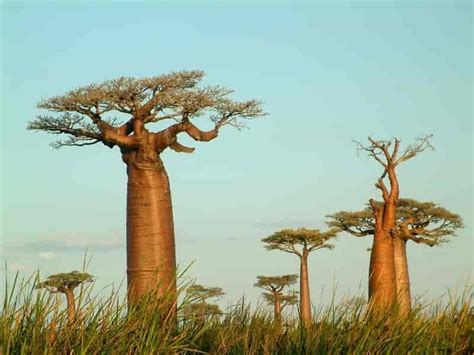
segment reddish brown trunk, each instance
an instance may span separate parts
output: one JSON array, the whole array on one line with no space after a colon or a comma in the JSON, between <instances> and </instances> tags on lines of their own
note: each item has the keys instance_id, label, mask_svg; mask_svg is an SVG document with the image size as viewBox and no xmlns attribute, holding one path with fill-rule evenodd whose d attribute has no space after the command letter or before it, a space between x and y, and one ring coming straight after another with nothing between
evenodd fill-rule
<instances>
[{"instance_id":1,"label":"reddish brown trunk","mask_svg":"<svg viewBox=\"0 0 474 355\"><path fill-rule=\"evenodd\" d=\"M65 289L64 292L66 296L67 303L68 319L69 324L73 324L75 320L76 315L75 308L75 303L73 291L70 289Z\"/></svg>"},{"instance_id":2,"label":"reddish brown trunk","mask_svg":"<svg viewBox=\"0 0 474 355\"><path fill-rule=\"evenodd\" d=\"M390 201L386 201L384 205L383 214L383 220L376 227L371 254L369 273L369 299L375 310L384 311L391 307L396 298L395 270L394 257L394 251L393 238L390 232L393 228L395 224L395 216L396 204Z\"/></svg>"},{"instance_id":3,"label":"reddish brown trunk","mask_svg":"<svg viewBox=\"0 0 474 355\"><path fill-rule=\"evenodd\" d=\"M131 152L122 156L127 165L128 182L127 189L127 261L128 295L129 302L135 302L147 293L152 291L157 292L157 298L167 292L173 295L176 291L176 265L174 231L170 188L167 174L158 155L150 147L150 151Z\"/></svg>"},{"instance_id":4,"label":"reddish brown trunk","mask_svg":"<svg viewBox=\"0 0 474 355\"><path fill-rule=\"evenodd\" d=\"M396 277L396 286L398 305L401 314L405 316L408 315L411 310L411 299L410 286L408 266L406 250L406 240L402 238L396 237L394 239L394 257Z\"/></svg>"},{"instance_id":5,"label":"reddish brown trunk","mask_svg":"<svg viewBox=\"0 0 474 355\"><path fill-rule=\"evenodd\" d=\"M307 263L308 257L308 253L304 252L300 259L300 315L302 322L306 325L310 323L311 319L310 291L309 286L308 267Z\"/></svg>"},{"instance_id":6,"label":"reddish brown trunk","mask_svg":"<svg viewBox=\"0 0 474 355\"><path fill-rule=\"evenodd\" d=\"M275 298L274 309L274 314L275 320L280 320L281 318L281 312L282 310L280 298L278 294L274 294Z\"/></svg>"}]
</instances>

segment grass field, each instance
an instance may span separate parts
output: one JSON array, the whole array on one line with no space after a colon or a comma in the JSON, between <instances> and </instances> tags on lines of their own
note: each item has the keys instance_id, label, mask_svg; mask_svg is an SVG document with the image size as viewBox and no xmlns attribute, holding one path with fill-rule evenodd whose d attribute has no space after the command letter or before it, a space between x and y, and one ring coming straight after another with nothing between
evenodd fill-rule
<instances>
[{"instance_id":1,"label":"grass field","mask_svg":"<svg viewBox=\"0 0 474 355\"><path fill-rule=\"evenodd\" d=\"M297 318L286 318L281 322L274 322L272 313L266 308L252 310L249 304L242 302L228 309L220 316L192 319L185 319L181 316L193 300L185 299L178 305L178 318L169 312L169 302L165 301L157 305L147 301L127 311L126 304L120 301L117 292L101 298L91 297L91 287L77 291L78 315L75 324L68 324L61 295L35 290L36 279L32 278L23 280L16 279L6 287L6 293L0 320L0 332L1 354L172 354L176 353L247 354L374 354L381 353L404 354L463 354L472 353L474 349L473 331L474 323L474 314L471 306L472 288L468 288L464 294L450 300L447 304L417 305L409 317L403 318L392 312L380 317L370 316L365 303L358 297L338 305L329 305L322 309L316 309L312 323L307 327L300 326ZM180 288L181 293L185 285Z\"/></svg>"}]
</instances>

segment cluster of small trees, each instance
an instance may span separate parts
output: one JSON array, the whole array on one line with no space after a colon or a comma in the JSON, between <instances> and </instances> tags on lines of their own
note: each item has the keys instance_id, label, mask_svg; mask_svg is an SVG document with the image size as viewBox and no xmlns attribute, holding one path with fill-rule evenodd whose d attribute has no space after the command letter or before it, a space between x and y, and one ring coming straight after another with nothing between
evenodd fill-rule
<instances>
[{"instance_id":1,"label":"cluster of small trees","mask_svg":"<svg viewBox=\"0 0 474 355\"><path fill-rule=\"evenodd\" d=\"M41 101L38 106L53 113L39 116L27 125L29 129L67 137L52 144L56 147L102 144L110 148L118 147L123 161L127 168L127 273L129 302L134 303L150 292L155 290L158 300L164 292L176 292L176 259L171 194L167 174L160 155L167 147L177 152L191 153L195 150L178 142L178 138L182 133L197 141L207 142L215 139L223 126L243 127L247 120L265 115L258 100L238 102L228 98L232 91L218 86L199 86L204 74L200 71L182 71L158 76L140 79L125 77L87 86ZM301 318L305 323L311 319L310 293L308 278L308 256L312 251L333 247L328 241L343 231L358 237L373 235L369 272L369 299L375 309L384 310L396 304L406 313L410 309L410 298L406 246L407 241L435 246L441 243L463 225L459 216L433 203L399 198L400 192L396 169L399 165L431 147L429 137L423 137L403 151L399 151L400 140L380 141L369 138L369 145L357 144L359 148L366 152L382 166L382 173L375 186L381 191L381 201L369 199L369 207L357 212L339 211L328 216L329 230L305 229L285 229L263 239L267 250L279 250L297 255L300 260L300 281L299 302ZM295 283L295 274L269 277L259 276L256 285L267 291L264 297L274 305L276 317L280 317L282 308L295 302L297 293L283 294L283 288ZM215 127L208 131L201 130L192 122L198 117L206 117ZM200 300L200 310L214 308L205 302L204 292L196 285L192 291ZM158 131L151 130L151 124L165 124L171 122ZM129 118L120 122L115 115Z\"/></svg>"},{"instance_id":2,"label":"cluster of small trees","mask_svg":"<svg viewBox=\"0 0 474 355\"><path fill-rule=\"evenodd\" d=\"M218 316L222 314L221 310L217 304L212 304L207 302L208 299L215 298L220 298L225 294L221 287L208 287L198 284L193 284L186 289L186 292L191 302L185 310L184 315L188 318L193 318L204 319L209 316Z\"/></svg>"}]
</instances>

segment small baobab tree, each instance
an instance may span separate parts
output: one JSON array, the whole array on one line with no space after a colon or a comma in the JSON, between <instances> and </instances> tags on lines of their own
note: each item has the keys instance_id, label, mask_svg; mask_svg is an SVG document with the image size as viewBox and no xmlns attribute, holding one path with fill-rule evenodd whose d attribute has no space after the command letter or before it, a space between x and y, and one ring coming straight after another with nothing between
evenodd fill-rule
<instances>
[{"instance_id":1,"label":"small baobab tree","mask_svg":"<svg viewBox=\"0 0 474 355\"><path fill-rule=\"evenodd\" d=\"M199 86L204 74L200 71L183 71L140 79L123 77L98 84L93 84L70 91L63 95L45 99L37 106L52 113L41 115L28 124L28 129L67 137L52 144L55 149L65 146L83 146L102 144L110 148L118 147L123 161L127 168L127 273L129 301L137 301L146 293L157 290L156 297L161 297L164 292L176 293L176 269L175 242L171 196L168 176L161 158L161 153L169 148L175 152L192 153L195 148L187 147L178 142L178 136L185 135L196 141L207 142L215 139L224 126L243 127L246 121L263 115L259 100L237 102L229 98L231 91L219 86ZM199 117L210 122L212 129L204 131L194 124Z\"/></svg>"},{"instance_id":2,"label":"small baobab tree","mask_svg":"<svg viewBox=\"0 0 474 355\"><path fill-rule=\"evenodd\" d=\"M397 205L395 226L391 233L394 245L394 257L396 292L399 310L402 314L407 315L411 308L411 298L408 263L406 249L407 242L411 241L418 244L424 244L432 247L448 241L448 237L454 235L455 231L463 226L462 220L460 216L432 202L421 202L411 199L399 198ZM363 210L354 212L342 211L329 215L328 226L337 227L353 236L362 237L375 234L375 218L371 206ZM383 202L375 202L376 205L382 206Z\"/></svg>"},{"instance_id":3,"label":"small baobab tree","mask_svg":"<svg viewBox=\"0 0 474 355\"><path fill-rule=\"evenodd\" d=\"M298 229L284 229L262 239L267 250L278 250L297 255L300 260L300 317L304 324L308 324L311 320L311 313L310 294L308 268L308 257L311 252L320 249L334 249L333 245L327 242L338 234L338 228L333 228L323 233L318 229L310 229L300 228Z\"/></svg>"},{"instance_id":4,"label":"small baobab tree","mask_svg":"<svg viewBox=\"0 0 474 355\"><path fill-rule=\"evenodd\" d=\"M298 278L298 274L290 274L292 275L270 276L257 276L257 282L253 285L266 291L263 295L267 303L273 307L275 320L280 320L283 309L288 305L295 305L298 301L298 296L296 292L283 293L283 290L287 287L296 283Z\"/></svg>"},{"instance_id":5,"label":"small baobab tree","mask_svg":"<svg viewBox=\"0 0 474 355\"><path fill-rule=\"evenodd\" d=\"M76 316L76 310L74 293L74 289L80 285L84 283L93 281L93 276L87 273L82 273L78 271L74 271L67 273L61 273L48 276L46 280L42 282L39 282L36 286L37 289L45 289L52 293L61 293L65 294L67 303L68 316L68 320L70 324L74 323Z\"/></svg>"},{"instance_id":6,"label":"small baobab tree","mask_svg":"<svg viewBox=\"0 0 474 355\"><path fill-rule=\"evenodd\" d=\"M222 313L218 305L208 303L207 300L211 298L219 298L226 294L220 287L207 287L197 284L195 284L188 287L186 291L187 295L193 300L197 301L196 303L192 303L186 308L185 315L189 317L198 317L202 319L208 316L214 315L218 315L222 314Z\"/></svg>"},{"instance_id":7,"label":"small baobab tree","mask_svg":"<svg viewBox=\"0 0 474 355\"><path fill-rule=\"evenodd\" d=\"M396 138L390 141L380 140L375 140L369 137L369 144L364 146L361 142L356 142L359 150L367 153L383 167L382 174L374 186L382 192L383 204L379 204L371 198L369 202L375 219L375 225L369 271L369 299L375 311L384 311L391 307L396 299L396 275L394 257L394 239L392 235L396 222L396 209L400 193L399 181L396 172L397 167L402 163L416 156L432 146L430 142L431 135L416 139L415 143L410 145L403 151L399 152L400 140ZM389 187L383 181L388 177Z\"/></svg>"}]
</instances>

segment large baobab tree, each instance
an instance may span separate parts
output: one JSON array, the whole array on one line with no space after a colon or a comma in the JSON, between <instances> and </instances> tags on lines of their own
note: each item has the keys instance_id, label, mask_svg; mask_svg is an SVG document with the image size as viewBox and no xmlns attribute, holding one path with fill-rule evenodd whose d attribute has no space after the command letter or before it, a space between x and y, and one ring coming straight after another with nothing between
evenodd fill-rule
<instances>
[{"instance_id":1,"label":"large baobab tree","mask_svg":"<svg viewBox=\"0 0 474 355\"><path fill-rule=\"evenodd\" d=\"M378 204L371 198L369 202L375 219L375 228L369 270L369 298L374 310L384 311L391 307L396 297L396 281L394 255L394 243L392 233L396 224L396 208L400 193L400 189L396 169L400 164L414 157L427 149L432 147L430 143L431 136L426 136L417 139L414 144L409 145L404 151L399 152L400 140L396 138L390 141L380 140L375 140L369 137L368 146L356 141L359 150L366 152L383 167L382 174L374 186L382 192L383 204ZM384 181L387 176L389 185L387 186Z\"/></svg>"},{"instance_id":2,"label":"large baobab tree","mask_svg":"<svg viewBox=\"0 0 474 355\"><path fill-rule=\"evenodd\" d=\"M177 152L191 153L195 149L178 143L178 136L184 134L197 141L207 142L216 138L221 128L225 126L243 127L245 120L264 115L258 100L236 102L229 98L230 90L217 86L198 86L204 74L200 71L182 71L169 74L140 79L125 77L79 88L63 95L43 100L37 106L53 113L39 116L28 125L28 129L48 132L55 135L63 135L67 138L54 142L52 147L79 146L102 144L111 148L117 146L127 167L127 268L129 301L135 301L151 290L155 290L158 297L166 290L176 292L175 242L170 187L167 174L160 155L167 147ZM206 132L200 129L192 122L201 117L210 121L214 127ZM151 130L159 124L163 126L160 130Z\"/></svg>"},{"instance_id":3,"label":"large baobab tree","mask_svg":"<svg viewBox=\"0 0 474 355\"><path fill-rule=\"evenodd\" d=\"M257 276L257 282L253 285L266 291L263 295L268 304L274 306L274 316L277 321L281 319L281 314L284 308L288 305L292 305L296 304L298 300L297 292L283 293L283 290L287 287L296 283L298 278L298 274L290 274L292 275L270 276Z\"/></svg>"},{"instance_id":4,"label":"large baobab tree","mask_svg":"<svg viewBox=\"0 0 474 355\"><path fill-rule=\"evenodd\" d=\"M191 298L197 300L197 303L193 303L188 306L185 312L187 316L195 317L198 316L202 319L210 315L217 315L222 313L218 305L208 303L207 300L211 298L218 298L222 297L226 293L219 287L207 287L197 284L195 284L188 287L186 291L187 295Z\"/></svg>"},{"instance_id":5,"label":"large baobab tree","mask_svg":"<svg viewBox=\"0 0 474 355\"><path fill-rule=\"evenodd\" d=\"M405 199L399 198L397 205L395 226L392 232L394 247L394 258L396 285L396 291L399 308L402 314L408 314L411 308L411 299L409 273L406 249L407 242L411 241L418 244L424 244L432 247L448 241L448 236L453 236L456 230L464 226L460 216L432 202L421 202L411 199ZM336 227L356 237L362 237L375 234L376 221L371 206L363 210L354 212L342 211L329 215L328 226ZM374 202L381 207L383 202Z\"/></svg>"},{"instance_id":6,"label":"large baobab tree","mask_svg":"<svg viewBox=\"0 0 474 355\"><path fill-rule=\"evenodd\" d=\"M304 324L308 324L311 320L311 313L310 294L308 270L308 257L310 253L316 250L325 248L330 249L334 249L333 245L327 242L338 234L338 228L333 228L325 232L315 229L310 229L300 228L298 229L284 229L262 239L267 250L278 250L297 255L300 260L300 317Z\"/></svg>"},{"instance_id":7,"label":"large baobab tree","mask_svg":"<svg viewBox=\"0 0 474 355\"><path fill-rule=\"evenodd\" d=\"M46 280L37 284L36 289L45 289L52 293L62 293L66 296L68 315L68 320L69 324L75 323L76 315L76 309L75 304L74 289L84 283L93 281L93 276L87 273L82 273L77 271L73 271L68 273L61 273L48 276Z\"/></svg>"}]
</instances>

